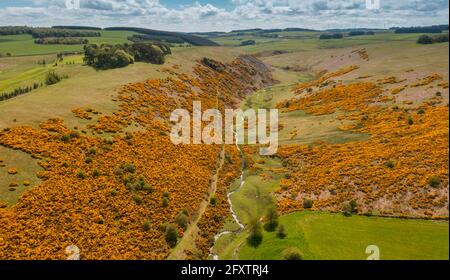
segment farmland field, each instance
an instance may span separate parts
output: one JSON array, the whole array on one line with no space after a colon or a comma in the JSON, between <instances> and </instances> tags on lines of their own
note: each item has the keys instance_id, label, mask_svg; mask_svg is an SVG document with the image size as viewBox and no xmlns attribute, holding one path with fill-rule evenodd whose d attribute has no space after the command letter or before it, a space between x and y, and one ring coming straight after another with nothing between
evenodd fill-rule
<instances>
[{"instance_id":1,"label":"farmland field","mask_svg":"<svg viewBox=\"0 0 450 280\"><path fill-rule=\"evenodd\" d=\"M30 35L17 35L1 36L0 43L0 53L3 54L9 53L13 56L25 56L38 55L55 54L61 52L81 52L84 46L80 45L40 45L34 43L35 39ZM86 38L93 44L117 44L129 42L127 38L136 33L125 31L101 31L101 37Z\"/></svg>"}]
</instances>

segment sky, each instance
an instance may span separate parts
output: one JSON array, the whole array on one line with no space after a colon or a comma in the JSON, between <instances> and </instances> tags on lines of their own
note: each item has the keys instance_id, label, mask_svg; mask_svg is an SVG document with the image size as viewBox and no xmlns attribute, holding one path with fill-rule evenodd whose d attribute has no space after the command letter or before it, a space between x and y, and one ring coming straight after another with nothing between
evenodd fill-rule
<instances>
[{"instance_id":1,"label":"sky","mask_svg":"<svg viewBox=\"0 0 450 280\"><path fill-rule=\"evenodd\" d=\"M76 25L105 27L118 26L130 26L164 30L190 32L223 31L252 28L277 28L298 27L316 29L349 28L382 28L396 26L411 26L441 24L448 24L449 10L449 4L447 0L199 0L195 1L187 0L69 0L80 2L80 9L72 9L73 5L67 5L65 0L0 0L0 25L26 25L33 26ZM375 9L369 9L365 1L379 2L379 7Z\"/></svg>"}]
</instances>

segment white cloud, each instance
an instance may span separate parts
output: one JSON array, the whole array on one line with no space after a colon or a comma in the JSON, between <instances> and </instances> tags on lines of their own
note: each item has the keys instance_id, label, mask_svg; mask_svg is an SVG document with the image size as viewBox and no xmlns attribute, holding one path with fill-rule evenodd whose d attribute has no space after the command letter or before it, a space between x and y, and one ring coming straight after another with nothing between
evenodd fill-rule
<instances>
[{"instance_id":1,"label":"white cloud","mask_svg":"<svg viewBox=\"0 0 450 280\"><path fill-rule=\"evenodd\" d=\"M0 25L32 25L47 26L64 24L105 26L137 26L158 29L186 31L204 31L259 27L264 28L299 27L322 29L331 28L358 27L385 27L401 25L422 25L448 23L448 2L444 0L381 0L381 9L377 11L366 10L365 0L231 0L235 6L231 11L209 4L201 4L197 2L177 9L167 7L158 0L81 0L81 10L66 10L65 5L65 0L32 0L35 7L12 7L0 9Z\"/></svg>"}]
</instances>

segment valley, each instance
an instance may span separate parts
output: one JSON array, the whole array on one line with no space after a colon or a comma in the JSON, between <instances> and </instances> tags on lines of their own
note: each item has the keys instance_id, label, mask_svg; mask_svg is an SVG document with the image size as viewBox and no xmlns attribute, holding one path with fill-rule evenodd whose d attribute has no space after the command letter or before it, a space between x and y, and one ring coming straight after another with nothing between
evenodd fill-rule
<instances>
[{"instance_id":1,"label":"valley","mask_svg":"<svg viewBox=\"0 0 450 280\"><path fill-rule=\"evenodd\" d=\"M383 260L448 259L448 101L448 42L426 45L416 44L419 34L398 34L384 29L374 35L322 40L318 31L274 31L271 38L252 31L211 36L199 34L220 46L173 45L164 65L137 62L122 68L97 71L83 63L82 46L35 45L30 35L0 35L0 52L12 55L0 58L0 93L39 83L44 84L26 93L0 102L0 259L66 259L65 248L73 244L80 249L82 259L160 259L281 260L293 252L307 260L366 260L366 247L376 245ZM260 156L258 145L173 145L170 140L170 113L177 108L192 110L194 101L201 101L204 109L279 109L279 150L275 156ZM138 32L104 30L101 37L90 38L91 43L131 43L128 38ZM68 77L55 84L45 85L46 74L53 71ZM65 51L80 52L67 54L59 61L57 54ZM250 40L256 44L241 46L242 42ZM276 227L270 229L270 221L276 221Z\"/></svg>"}]
</instances>

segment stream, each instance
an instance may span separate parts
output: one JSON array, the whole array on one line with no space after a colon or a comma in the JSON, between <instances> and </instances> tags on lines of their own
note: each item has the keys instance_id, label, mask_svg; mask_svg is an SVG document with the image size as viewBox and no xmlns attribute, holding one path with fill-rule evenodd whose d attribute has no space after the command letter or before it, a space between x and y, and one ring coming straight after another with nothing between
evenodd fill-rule
<instances>
[{"instance_id":1,"label":"stream","mask_svg":"<svg viewBox=\"0 0 450 280\"><path fill-rule=\"evenodd\" d=\"M216 243L219 238L225 235L232 234L236 234L241 233L244 229L245 226L241 223L238 217L233 208L231 197L233 194L240 190L245 183L244 176L245 170L244 155L241 149L238 144L237 140L237 136L235 132L236 138L236 146L239 151L241 155L242 162L242 166L241 167L242 171L240 179L240 186L233 191L227 194L228 202L230 206L230 211L232 216L234 220L238 225L239 229L232 231L223 231L215 235L214 240L214 244L210 249L210 256L211 256L213 260L219 260L219 256L212 251L214 251L214 247Z\"/></svg>"}]
</instances>

